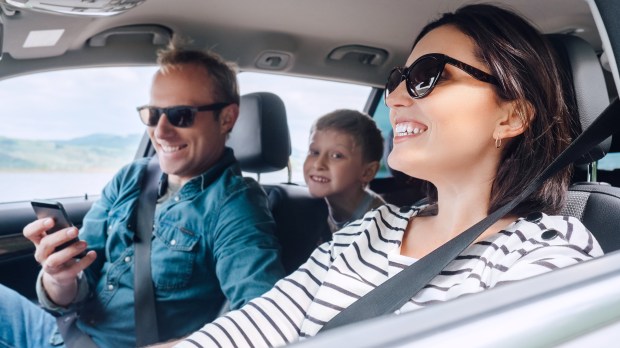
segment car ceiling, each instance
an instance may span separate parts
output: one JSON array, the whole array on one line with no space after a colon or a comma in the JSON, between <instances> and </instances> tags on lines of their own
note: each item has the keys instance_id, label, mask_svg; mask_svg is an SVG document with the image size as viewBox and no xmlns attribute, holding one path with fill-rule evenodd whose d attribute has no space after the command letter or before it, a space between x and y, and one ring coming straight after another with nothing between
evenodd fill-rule
<instances>
[{"instance_id":1,"label":"car ceiling","mask_svg":"<svg viewBox=\"0 0 620 348\"><path fill-rule=\"evenodd\" d=\"M228 60L236 62L243 71L265 71L381 86L389 69L396 65L402 65L408 55L412 41L421 28L440 13L453 10L470 1L391 0L387 1L363 0L272 0L266 1L244 0L147 0L141 5L122 14L106 17L84 17L60 15L29 11L18 11L11 16L10 8L5 7L2 16L3 27L3 57L0 63L0 78L37 70L47 70L73 66L132 65L152 64L155 59L155 50L161 46L154 45L152 32L160 33L169 31L192 42L192 47L209 48L221 54ZM494 2L507 4L530 19L545 33L573 32L589 41L597 50L602 46L586 1L580 0L506 0ZM65 29L56 45L48 47L23 47L30 30L54 30ZM104 36L105 47L93 47L91 38L116 28L141 25L144 33ZM288 57L288 64L274 69L259 69L257 63L265 52ZM335 53L335 59L328 58L331 52L342 46L354 46Z\"/></svg>"}]
</instances>

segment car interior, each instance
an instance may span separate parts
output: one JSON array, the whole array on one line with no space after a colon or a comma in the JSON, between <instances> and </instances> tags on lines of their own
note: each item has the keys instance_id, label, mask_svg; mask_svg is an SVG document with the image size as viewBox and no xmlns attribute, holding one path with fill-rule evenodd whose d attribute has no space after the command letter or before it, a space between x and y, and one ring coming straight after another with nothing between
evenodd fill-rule
<instances>
[{"instance_id":1,"label":"car interior","mask_svg":"<svg viewBox=\"0 0 620 348\"><path fill-rule=\"evenodd\" d=\"M232 148L244 172L257 174L284 169L289 165L289 157L291 153L290 137L284 104L280 98L274 94L265 91L243 95L241 99L239 118L227 142L227 146ZM321 199L311 197L305 187L289 182L262 185L269 199L270 208L277 226L276 233L282 248L281 258L287 273L292 272L307 259L311 252L323 241L330 239L330 232L327 225L327 208L325 202Z\"/></svg>"},{"instance_id":2,"label":"car interior","mask_svg":"<svg viewBox=\"0 0 620 348\"><path fill-rule=\"evenodd\" d=\"M210 48L238 66L240 73L251 72L325 80L371 87L364 110L379 123L388 120L388 111L383 101L384 82L390 69L406 61L414 35L429 21L470 1L446 0L429 2L406 0L379 2L352 0L335 1L319 0L305 2L282 0L260 1L242 0L216 1L185 0L177 2L162 0L109 1L50 1L0 0L1 50L0 81L46 71L108 66L155 66L156 52L175 36L187 39L194 48ZM512 341L508 346L547 346L565 342L565 347L612 342L620 338L620 219L620 156L620 137L616 133L575 162L573 177L563 214L576 217L594 234L606 255L578 266L502 287L437 306L437 310L424 310L388 320L382 318L332 331L298 345L310 347L337 344L370 347L401 346L409 344L460 344L445 337L462 337L459 330L483 330L491 321L520 320L511 337L497 329L486 345ZM325 201L311 197L304 183L291 179L295 115L279 95L266 91L242 94L239 119L228 140L245 175L259 181L268 196L287 273L295 270L318 245L330 238ZM526 16L547 36L557 52L560 66L574 92L579 119L575 121L575 138L599 116L617 96L620 77L615 56L620 58L620 28L611 25L620 8L613 0L501 0L496 2L514 9ZM22 236L22 228L35 217L28 201L0 200L0 281L36 302L34 283L40 267L33 258L34 246ZM387 174L372 181L369 186L389 203L408 206L424 198L423 182L387 168ZM61 201L77 227L98 195L43 197ZM154 155L145 133L135 151L135 158ZM277 182L265 182L266 174L281 171L288 179ZM570 311L559 301L565 298L578 299ZM393 146L387 129L384 160ZM535 324L522 319L529 314L545 318ZM388 339L381 333L396 328L399 333ZM6 135L0 129L0 145ZM304 99L307 104L322 102ZM0 174L4 170L0 154ZM110 101L100 95L102 104ZM567 333L569 327L578 327L571 333ZM549 329L556 319L558 327ZM421 324L412 328L412 320Z\"/></svg>"}]
</instances>

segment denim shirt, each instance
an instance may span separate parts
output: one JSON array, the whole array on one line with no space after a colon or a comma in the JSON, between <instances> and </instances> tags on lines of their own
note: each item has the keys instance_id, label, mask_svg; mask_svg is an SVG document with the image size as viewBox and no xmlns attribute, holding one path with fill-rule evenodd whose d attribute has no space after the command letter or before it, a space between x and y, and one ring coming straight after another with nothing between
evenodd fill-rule
<instances>
[{"instance_id":1,"label":"denim shirt","mask_svg":"<svg viewBox=\"0 0 620 348\"><path fill-rule=\"evenodd\" d=\"M226 298L230 301L231 308L237 308L272 288L273 284L285 275L279 257L279 245L274 235L275 225L269 210L266 194L254 180L243 178L232 151L227 148L219 161L205 173L188 181L179 191L156 210L151 253L152 275L155 288L156 306L160 341L183 336L198 329L215 318ZM122 169L104 189L101 197L86 215L78 237L88 243L89 249L97 251L97 259L85 272L89 294L80 307L78 327L91 336L97 345L109 347L135 346L134 311L134 246L132 242L135 229L134 212L140 192L140 181L149 159L140 159Z\"/></svg>"}]
</instances>

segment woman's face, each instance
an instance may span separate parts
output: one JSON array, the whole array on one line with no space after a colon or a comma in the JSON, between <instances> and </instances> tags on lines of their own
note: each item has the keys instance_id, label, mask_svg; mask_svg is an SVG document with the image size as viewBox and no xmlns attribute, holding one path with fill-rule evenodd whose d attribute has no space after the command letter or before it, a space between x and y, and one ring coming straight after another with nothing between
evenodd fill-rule
<instances>
[{"instance_id":1,"label":"woman's face","mask_svg":"<svg viewBox=\"0 0 620 348\"><path fill-rule=\"evenodd\" d=\"M500 156L500 149L495 148L494 132L501 116L510 110L507 103L500 101L495 93L493 85L476 79L453 65L446 64L442 75L435 87L428 95L420 99L414 99L408 94L404 81L387 97L386 101L391 110L390 119L394 132L394 147L387 160L390 166L409 175L430 181L436 184L443 180L453 181L459 178L466 178L469 174L476 175L483 180L492 180L495 175ZM454 26L446 25L433 30L423 37L414 48L405 65L410 66L417 58L430 53L441 53L461 61L488 73L491 71L475 55L475 45L471 38L461 32Z\"/></svg>"}]
</instances>

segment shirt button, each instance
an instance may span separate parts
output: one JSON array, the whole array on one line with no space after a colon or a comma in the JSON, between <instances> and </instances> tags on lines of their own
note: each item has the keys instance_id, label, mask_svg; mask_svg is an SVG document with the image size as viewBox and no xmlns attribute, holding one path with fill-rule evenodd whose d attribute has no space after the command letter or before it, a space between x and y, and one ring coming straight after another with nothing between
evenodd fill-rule
<instances>
[{"instance_id":1,"label":"shirt button","mask_svg":"<svg viewBox=\"0 0 620 348\"><path fill-rule=\"evenodd\" d=\"M131 257L127 256L124 258L125 263L126 262L127 263L131 261Z\"/></svg>"},{"instance_id":2,"label":"shirt button","mask_svg":"<svg viewBox=\"0 0 620 348\"><path fill-rule=\"evenodd\" d=\"M172 245L176 245L177 241L176 243L176 239L175 241L174 239L170 241L171 246Z\"/></svg>"},{"instance_id":3,"label":"shirt button","mask_svg":"<svg viewBox=\"0 0 620 348\"><path fill-rule=\"evenodd\" d=\"M541 212L534 212L529 214L528 214L526 218L527 221L534 223L540 222L542 220L543 216Z\"/></svg>"},{"instance_id":4,"label":"shirt button","mask_svg":"<svg viewBox=\"0 0 620 348\"><path fill-rule=\"evenodd\" d=\"M109 284L108 286L108 290L110 290L110 291L114 289L114 285L113 284Z\"/></svg>"},{"instance_id":5,"label":"shirt button","mask_svg":"<svg viewBox=\"0 0 620 348\"><path fill-rule=\"evenodd\" d=\"M175 196L174 199L175 202L178 202L180 200L179 196Z\"/></svg>"},{"instance_id":6,"label":"shirt button","mask_svg":"<svg viewBox=\"0 0 620 348\"><path fill-rule=\"evenodd\" d=\"M541 238L545 240L549 240L554 238L558 236L558 231L557 231L553 229L545 229L541 234Z\"/></svg>"}]
</instances>

